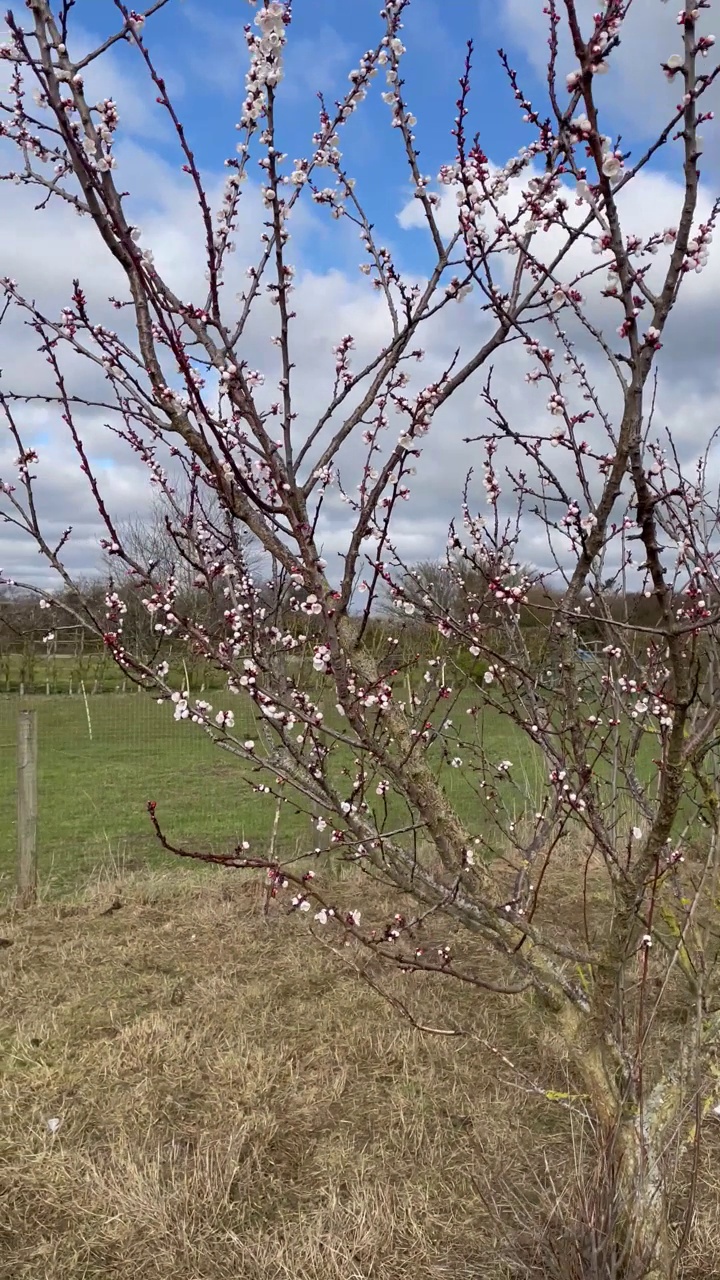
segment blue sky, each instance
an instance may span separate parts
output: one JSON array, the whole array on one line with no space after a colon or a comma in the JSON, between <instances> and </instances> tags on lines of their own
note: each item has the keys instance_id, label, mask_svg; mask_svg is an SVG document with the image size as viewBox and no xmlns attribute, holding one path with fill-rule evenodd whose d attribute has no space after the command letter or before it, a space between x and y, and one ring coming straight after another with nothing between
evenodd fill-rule
<instances>
[{"instance_id":1,"label":"blue sky","mask_svg":"<svg viewBox=\"0 0 720 1280\"><path fill-rule=\"evenodd\" d=\"M407 100L418 119L416 131L424 171L435 176L441 164L454 160L455 144L451 135L459 80L469 38L475 43L469 133L478 130L489 158L501 164L534 136L513 99L496 51L505 48L522 84L543 113L547 107L542 70L547 48L547 24L541 0L413 0L406 13L403 38L408 50L405 66ZM173 0L146 25L146 37L160 70L165 76L200 164L207 173L219 173L235 139L233 130L242 96L247 57L242 27L253 19L255 8L241 0ZM330 104L347 90L347 76L362 54L382 33L379 0L295 0L278 109L282 144L291 159L308 154L317 120L317 90L324 92ZM613 57L619 72L597 87L608 127L622 132L624 143L637 154L675 103L676 91L664 83L658 62L679 47L673 13L657 0L636 0L623 46ZM373 220L390 235L409 193L398 133L389 128L388 110L379 97L384 86L377 78L370 97L343 132L342 150ZM151 127L144 112L138 139L176 166L177 150L139 67L136 51L120 43L112 52L120 68L130 77L155 119ZM112 0L78 0L72 18L94 36L105 36L117 23ZM313 246L317 266L337 265L337 239L320 235ZM413 270L422 266L422 236L404 237L405 266ZM559 69L563 75L575 62L563 49ZM709 152L708 163L717 171L720 151ZM637 54L642 44L643 66L637 67ZM593 6L580 0L589 17Z\"/></svg>"},{"instance_id":2,"label":"blue sky","mask_svg":"<svg viewBox=\"0 0 720 1280\"><path fill-rule=\"evenodd\" d=\"M526 82L538 89L539 79L520 48L513 48L512 32L500 6L489 0L414 0L408 11L403 37L411 55L406 61L406 96L418 119L417 133L424 170L434 176L441 165L454 159L453 118L468 38L475 41L472 128L481 127L485 147L499 163L529 139L496 54L501 43L510 48ZM218 173L235 140L233 130L242 96L247 57L242 27L254 17L254 8L240 0L175 0L147 23L146 39L166 79L202 169ZM360 54L382 35L379 0L296 0L285 58L286 73L277 108L283 145L290 158L308 155L317 121L317 91L322 91L330 104L347 91L349 71L358 63ZM398 134L389 128L388 109L379 98L384 86L378 77L368 100L343 132L343 154L374 219L390 228L409 195ZM116 23L110 0L77 0L74 18L90 35L103 37ZM148 138L146 121L138 132L145 147L151 146L172 163L178 162L173 137L163 129L158 106L158 137ZM112 55L150 103L135 50L119 44ZM316 244L317 265L326 267L323 237ZM405 247L412 255L412 237ZM336 262L337 244L330 253Z\"/></svg>"}]
</instances>

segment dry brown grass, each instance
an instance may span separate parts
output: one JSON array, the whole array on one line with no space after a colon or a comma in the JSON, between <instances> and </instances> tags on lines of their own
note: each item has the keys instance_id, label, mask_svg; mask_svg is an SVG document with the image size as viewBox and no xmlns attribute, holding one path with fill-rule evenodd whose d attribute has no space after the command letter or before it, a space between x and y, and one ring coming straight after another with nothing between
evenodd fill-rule
<instances>
[{"instance_id":1,"label":"dry brown grass","mask_svg":"<svg viewBox=\"0 0 720 1280\"><path fill-rule=\"evenodd\" d=\"M330 953L311 941L301 920L276 912L266 924L256 890L225 873L202 883L175 873L97 888L73 906L44 905L23 916L4 913L0 934L13 943L0 951L0 1105L0 1277L4 1280L401 1280L493 1280L525 1274L512 1265L518 1206L542 1200L542 1156L561 1177L569 1151L567 1113L508 1082L509 1072L476 1043L417 1033ZM477 995L428 979L422 991L422 1013L438 1023L447 1012L481 1030L530 1073L536 1070L538 1046L522 1007L498 1024L498 1008ZM407 993L418 980L395 975L392 990ZM117 890L123 906L105 914ZM46 1128L50 1117L62 1120L54 1136Z\"/></svg>"}]
</instances>

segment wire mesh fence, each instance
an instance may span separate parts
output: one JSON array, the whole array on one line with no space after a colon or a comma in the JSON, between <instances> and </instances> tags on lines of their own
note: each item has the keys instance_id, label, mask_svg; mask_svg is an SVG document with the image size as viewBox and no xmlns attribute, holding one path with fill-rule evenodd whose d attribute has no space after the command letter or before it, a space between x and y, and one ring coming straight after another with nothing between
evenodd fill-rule
<instances>
[{"instance_id":1,"label":"wire mesh fence","mask_svg":"<svg viewBox=\"0 0 720 1280\"><path fill-rule=\"evenodd\" d=\"M172 856L161 850L148 819L147 802L153 800L172 843L209 852L225 852L245 839L256 849L266 850L273 832L276 799L252 790L258 779L248 767L212 742L199 726L173 720L172 708L141 693L100 693L95 696L82 691L69 695L0 696L0 892L7 893L14 885L17 848L17 750L18 714L21 709L35 709L37 725L37 834L39 881L45 892L62 892L98 871L134 870L167 863ZM314 840L310 818L287 803L277 834L280 853ZM238 698L234 707L239 732L252 734L251 707Z\"/></svg>"},{"instance_id":2,"label":"wire mesh fence","mask_svg":"<svg viewBox=\"0 0 720 1280\"><path fill-rule=\"evenodd\" d=\"M132 685L93 694L82 679L72 694L34 693L0 695L0 895L7 896L14 888L18 855L17 786L18 716L22 709L34 709L37 728L37 849L40 892L51 895L71 890L97 872L112 875L173 864L173 857L159 845L147 813L148 802L154 800L163 831L175 846L207 853L227 853L246 841L253 856L266 857L271 848L282 858L327 848L332 830L304 808L289 784L285 789L273 774L220 748L199 725L173 719L173 705L158 702ZM483 751L490 761L512 757L516 789L509 791L509 819L520 820L529 801L539 789L539 763L497 715L482 727ZM487 822L487 808L472 758L442 761L439 746L429 748L446 793L471 833ZM261 740L250 699L194 684L191 678L192 696L201 694L234 713L236 738ZM330 767L341 793L351 787L356 751L335 742ZM391 828L411 829L418 816L407 811L399 797L390 796L388 813L375 816ZM375 805L375 780L370 787L369 801Z\"/></svg>"},{"instance_id":3,"label":"wire mesh fence","mask_svg":"<svg viewBox=\"0 0 720 1280\"><path fill-rule=\"evenodd\" d=\"M79 625L54 625L52 630L44 633L42 628L29 628L20 638L13 636L9 644L3 630L3 618L0 613L0 695L14 694L21 697L39 695L95 695L99 693L125 693L134 691L133 683L123 675L98 637ZM189 674L194 690L201 691L217 682L217 674L208 663L170 645L162 653L173 670ZM153 659L147 645L136 645L131 635L130 650L152 665Z\"/></svg>"}]
</instances>

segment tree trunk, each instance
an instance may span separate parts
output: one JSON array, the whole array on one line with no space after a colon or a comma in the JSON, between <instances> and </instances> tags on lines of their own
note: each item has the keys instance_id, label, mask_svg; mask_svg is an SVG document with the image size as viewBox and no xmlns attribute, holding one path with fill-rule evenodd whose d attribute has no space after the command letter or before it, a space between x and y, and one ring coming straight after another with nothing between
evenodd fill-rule
<instances>
[{"instance_id":1,"label":"tree trunk","mask_svg":"<svg viewBox=\"0 0 720 1280\"><path fill-rule=\"evenodd\" d=\"M583 1235L582 1252L587 1261L582 1280L674 1280L675 1260L669 1229L667 1168L664 1156L664 1136L678 1100L673 1082L668 1079L651 1089L640 1110L634 1082L628 1079L620 1055L607 1042L599 1044L583 1037L578 1025L565 1024L564 1029L574 1047L572 1055L585 1089L589 1118L596 1144L589 1166L578 1160L579 1193L580 1201L577 1221Z\"/></svg>"},{"instance_id":2,"label":"tree trunk","mask_svg":"<svg viewBox=\"0 0 720 1280\"><path fill-rule=\"evenodd\" d=\"M610 1165L616 1209L615 1218L616 1247L619 1261L618 1278L630 1280L672 1280L674 1269L673 1251L668 1224L668 1192L665 1166L661 1153L661 1135L653 1124L653 1118L635 1115L621 1119L610 1139Z\"/></svg>"}]
</instances>

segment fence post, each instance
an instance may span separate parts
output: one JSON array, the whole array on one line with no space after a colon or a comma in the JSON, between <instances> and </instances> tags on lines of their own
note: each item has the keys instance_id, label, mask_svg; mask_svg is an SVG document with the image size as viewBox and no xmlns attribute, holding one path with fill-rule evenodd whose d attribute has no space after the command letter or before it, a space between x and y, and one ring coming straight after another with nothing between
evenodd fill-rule
<instances>
[{"instance_id":1,"label":"fence post","mask_svg":"<svg viewBox=\"0 0 720 1280\"><path fill-rule=\"evenodd\" d=\"M37 713L32 710L20 710L18 717L17 746L17 831L18 850L17 873L17 895L19 906L26 907L36 902L37 882Z\"/></svg>"}]
</instances>

